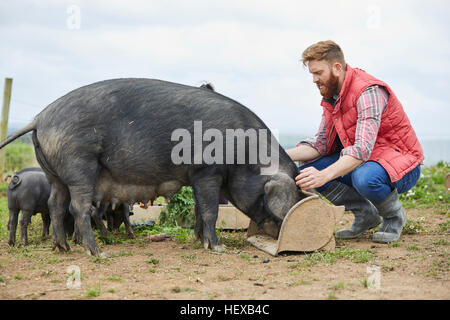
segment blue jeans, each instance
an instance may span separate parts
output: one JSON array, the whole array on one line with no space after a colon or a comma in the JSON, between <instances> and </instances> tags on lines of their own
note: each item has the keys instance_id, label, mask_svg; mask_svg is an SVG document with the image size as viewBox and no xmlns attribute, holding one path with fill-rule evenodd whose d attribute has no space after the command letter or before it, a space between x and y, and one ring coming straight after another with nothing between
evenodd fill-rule
<instances>
[{"instance_id":1,"label":"blue jeans","mask_svg":"<svg viewBox=\"0 0 450 320\"><path fill-rule=\"evenodd\" d=\"M373 202L378 203L384 200L396 187L398 193L403 193L411 189L417 182L420 176L421 171L420 164L415 168L404 176L399 181L391 182L388 174L382 166L376 162L372 161L368 161L349 173L336 179L336 180L354 188L364 197ZM339 159L340 153L336 153L329 156L322 157L315 161L300 167L300 170L312 166L319 170L324 169L335 162ZM332 181L331 181L316 189L320 193L329 187Z\"/></svg>"}]
</instances>

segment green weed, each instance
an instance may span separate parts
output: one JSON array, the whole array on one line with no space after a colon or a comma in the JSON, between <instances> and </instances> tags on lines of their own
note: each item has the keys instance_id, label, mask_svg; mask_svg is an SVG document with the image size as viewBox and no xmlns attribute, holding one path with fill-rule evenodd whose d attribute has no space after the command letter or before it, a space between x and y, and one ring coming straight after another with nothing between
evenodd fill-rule
<instances>
[{"instance_id":1,"label":"green weed","mask_svg":"<svg viewBox=\"0 0 450 320\"><path fill-rule=\"evenodd\" d=\"M402 203L405 208L426 207L435 207L439 206L448 208L448 204L450 203L450 194L446 189L444 183L446 174L450 171L450 163L441 161L437 165L428 167L423 167L421 175L416 185L409 191L400 195L399 197Z\"/></svg>"},{"instance_id":2,"label":"green weed","mask_svg":"<svg viewBox=\"0 0 450 320\"><path fill-rule=\"evenodd\" d=\"M101 292L101 287L99 283L98 285L94 287L90 287L87 291L85 297L87 298L96 297L100 296Z\"/></svg>"},{"instance_id":3,"label":"green weed","mask_svg":"<svg viewBox=\"0 0 450 320\"><path fill-rule=\"evenodd\" d=\"M162 210L159 217L160 225L165 226L177 226L181 225L185 226L189 228L193 228L194 223L195 219L194 207L195 203L192 187L184 186L170 199L170 203L166 207L166 209Z\"/></svg>"},{"instance_id":4,"label":"green weed","mask_svg":"<svg viewBox=\"0 0 450 320\"><path fill-rule=\"evenodd\" d=\"M402 234L417 234L426 233L427 231L424 226L425 222L425 217L421 217L417 220L407 219L407 220L404 227L402 231Z\"/></svg>"},{"instance_id":5,"label":"green weed","mask_svg":"<svg viewBox=\"0 0 450 320\"><path fill-rule=\"evenodd\" d=\"M123 280L121 276L116 276L112 275L114 276L108 276L106 279L110 281L117 282L122 282Z\"/></svg>"}]
</instances>

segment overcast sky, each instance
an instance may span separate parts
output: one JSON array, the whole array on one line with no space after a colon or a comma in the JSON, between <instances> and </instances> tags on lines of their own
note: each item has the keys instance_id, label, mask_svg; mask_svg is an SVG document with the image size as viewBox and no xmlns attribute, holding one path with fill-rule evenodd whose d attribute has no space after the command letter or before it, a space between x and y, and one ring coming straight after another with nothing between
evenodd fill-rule
<instances>
[{"instance_id":1,"label":"overcast sky","mask_svg":"<svg viewBox=\"0 0 450 320\"><path fill-rule=\"evenodd\" d=\"M161 1L0 1L0 77L13 77L13 89L9 123L27 123L47 105L64 94L81 86L105 79L125 77L140 77L161 79L195 86L209 80L219 92L240 102L254 111L272 129L278 130L282 134L315 135L322 111L320 105L321 97L308 71L300 62L301 53L308 46L318 41L332 39L342 47L349 66L361 68L389 84L401 101L419 137L450 137L449 81L450 77L450 1L261 1L230 0L224 1Z\"/></svg>"}]
</instances>

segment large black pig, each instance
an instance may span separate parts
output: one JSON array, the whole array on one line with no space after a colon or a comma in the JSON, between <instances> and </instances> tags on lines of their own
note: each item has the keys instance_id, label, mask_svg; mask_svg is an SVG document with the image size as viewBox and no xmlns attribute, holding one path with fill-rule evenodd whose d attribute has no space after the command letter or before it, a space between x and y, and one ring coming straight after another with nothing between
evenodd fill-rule
<instances>
[{"instance_id":1,"label":"large black pig","mask_svg":"<svg viewBox=\"0 0 450 320\"><path fill-rule=\"evenodd\" d=\"M64 210L71 200L74 210L76 227L81 233L83 245L89 254L102 255L93 235L90 219L93 209L92 203L133 203L137 201L145 202L160 195L170 197L186 184L193 187L196 206L195 234L203 243L204 247L218 250L222 248L215 233L219 196L221 192L237 207L269 234L276 236L283 218L291 206L301 199L301 193L293 180L297 173L297 168L280 146L271 142L272 134L265 124L249 109L237 102L211 90L151 79L113 79L99 82L74 90L52 103L39 113L31 123L1 143L0 148L29 131L33 131L33 141L37 158L52 186L49 204L53 227L54 248L70 250L65 237L62 221ZM264 131L268 132L266 141L259 139L257 150L265 143L269 153L274 150L278 152L276 173L269 175L261 171L269 166L258 157L257 161L252 161L255 152L255 144L251 144L248 136L245 140L244 161L239 157L240 147L238 143L232 144L231 149L225 148L225 137L221 142L217 134L226 135L236 129ZM179 154L188 161L173 161L174 149L181 144L180 137L173 133L181 131L193 137ZM211 162L202 160L202 153L214 138L223 150L216 149L210 154L227 160ZM198 123L202 126L200 134L211 128L210 136L198 139Z\"/></svg>"}]
</instances>

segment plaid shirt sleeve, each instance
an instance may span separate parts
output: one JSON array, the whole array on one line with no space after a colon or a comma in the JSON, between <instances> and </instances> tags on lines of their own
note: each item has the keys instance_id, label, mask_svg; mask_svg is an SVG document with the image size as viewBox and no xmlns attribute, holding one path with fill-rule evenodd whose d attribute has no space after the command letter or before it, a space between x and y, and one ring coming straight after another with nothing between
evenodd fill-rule
<instances>
[{"instance_id":1,"label":"plaid shirt sleeve","mask_svg":"<svg viewBox=\"0 0 450 320\"><path fill-rule=\"evenodd\" d=\"M388 92L382 87L375 85L367 88L357 100L357 108L358 116L355 137L355 141L354 145L345 148L341 150L341 156L345 155L349 155L366 162L369 158L374 146L380 125L382 112L386 109L389 96Z\"/></svg>"},{"instance_id":2,"label":"plaid shirt sleeve","mask_svg":"<svg viewBox=\"0 0 450 320\"><path fill-rule=\"evenodd\" d=\"M316 149L319 153L322 156L326 154L326 124L325 117L323 114L322 117L318 132L316 133L315 137L306 139L306 140L301 141L296 145L298 146L303 145L307 145Z\"/></svg>"}]
</instances>

